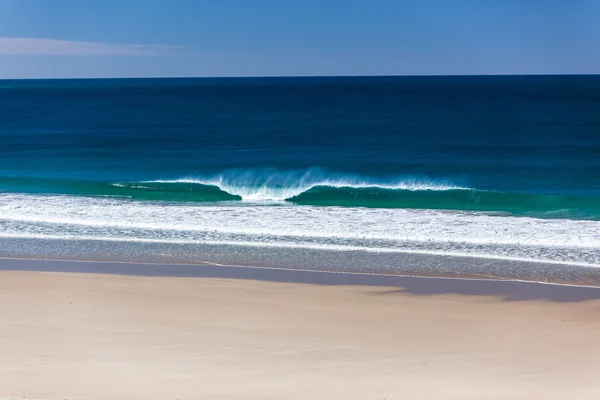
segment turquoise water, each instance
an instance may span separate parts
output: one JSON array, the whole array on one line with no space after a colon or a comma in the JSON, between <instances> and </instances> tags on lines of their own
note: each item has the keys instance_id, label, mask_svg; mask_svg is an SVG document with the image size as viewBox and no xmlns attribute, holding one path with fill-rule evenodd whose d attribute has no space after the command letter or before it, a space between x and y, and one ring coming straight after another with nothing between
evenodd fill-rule
<instances>
[{"instance_id":1,"label":"turquoise water","mask_svg":"<svg viewBox=\"0 0 600 400\"><path fill-rule=\"evenodd\" d=\"M229 182L221 178L201 180L195 179L185 179L166 181L113 182L91 181L82 181L40 178L5 178L2 183L12 191L36 193L95 196L106 196L126 199L179 202L203 202L244 201L283 202L300 205L354 207L454 210L500 212L548 218L598 219L600 215L600 202L597 197L559 194L506 192L490 190L480 190L464 187L454 186L450 183L405 179L398 182L386 181L349 179L328 181L318 180L313 181L285 180L281 183L272 182L282 174L264 172L262 176L252 181L236 180L235 176Z\"/></svg>"}]
</instances>

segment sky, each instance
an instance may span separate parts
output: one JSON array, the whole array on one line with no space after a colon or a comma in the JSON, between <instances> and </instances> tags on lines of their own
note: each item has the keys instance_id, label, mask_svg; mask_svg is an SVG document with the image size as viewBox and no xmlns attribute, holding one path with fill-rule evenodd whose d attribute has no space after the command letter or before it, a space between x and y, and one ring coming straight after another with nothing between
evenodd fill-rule
<instances>
[{"instance_id":1,"label":"sky","mask_svg":"<svg viewBox=\"0 0 600 400\"><path fill-rule=\"evenodd\" d=\"M220 76L300 76L367 75L527 74L600 74L600 0L51 0L0 0L0 79L29 78Z\"/></svg>"}]
</instances>

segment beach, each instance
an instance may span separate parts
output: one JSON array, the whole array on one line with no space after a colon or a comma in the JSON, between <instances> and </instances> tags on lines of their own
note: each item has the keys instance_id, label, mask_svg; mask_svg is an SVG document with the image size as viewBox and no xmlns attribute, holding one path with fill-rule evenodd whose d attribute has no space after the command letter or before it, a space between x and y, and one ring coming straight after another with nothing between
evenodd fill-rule
<instances>
[{"instance_id":1,"label":"beach","mask_svg":"<svg viewBox=\"0 0 600 400\"><path fill-rule=\"evenodd\" d=\"M147 268L155 276L133 275L129 264L105 264L108 275L98 266L86 270L86 263L1 260L0 283L0 399L313 399L597 399L600 395L597 372L600 367L600 346L596 345L600 323L600 289L517 282L390 277L214 267L209 278L195 265L196 275L168 277L169 265ZM128 275L117 274L121 265ZM137 265L138 272L149 266Z\"/></svg>"}]
</instances>

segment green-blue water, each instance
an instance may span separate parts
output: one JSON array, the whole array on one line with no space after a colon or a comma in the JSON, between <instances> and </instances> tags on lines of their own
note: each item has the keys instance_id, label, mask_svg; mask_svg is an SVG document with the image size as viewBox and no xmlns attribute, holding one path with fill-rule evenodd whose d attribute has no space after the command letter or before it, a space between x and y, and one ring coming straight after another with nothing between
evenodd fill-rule
<instances>
[{"instance_id":1,"label":"green-blue water","mask_svg":"<svg viewBox=\"0 0 600 400\"><path fill-rule=\"evenodd\" d=\"M597 197L547 193L507 192L438 186L428 181L418 184L402 182L396 185L367 181L358 184L351 180L330 183L317 180L315 184L297 185L294 181L290 185L265 183L261 175L260 183L252 182L237 183L233 177L233 184L228 185L221 182L184 180L166 181L118 182L55 180L43 178L7 178L2 181L10 190L31 193L94 196L106 196L128 199L179 202L203 202L242 201L246 199L257 201L284 201L291 204L322 206L455 210L476 211L500 211L544 218L579 218L597 219L600 215L600 202ZM256 175L265 174L269 178L278 177L258 170Z\"/></svg>"}]
</instances>

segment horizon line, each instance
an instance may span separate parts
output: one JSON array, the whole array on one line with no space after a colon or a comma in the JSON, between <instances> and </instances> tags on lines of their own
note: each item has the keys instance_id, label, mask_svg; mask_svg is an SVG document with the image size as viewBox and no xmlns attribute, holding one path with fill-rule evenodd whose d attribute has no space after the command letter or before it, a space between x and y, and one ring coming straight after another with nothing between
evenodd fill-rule
<instances>
[{"instance_id":1,"label":"horizon line","mask_svg":"<svg viewBox=\"0 0 600 400\"><path fill-rule=\"evenodd\" d=\"M35 80L39 81L62 80L112 80L155 79L275 79L298 78L390 78L413 77L470 77L531 76L600 76L600 72L596 73L494 73L472 74L467 73L463 74L371 74L359 75L351 74L329 75L255 75L205 76L182 75L180 76L134 76L112 77L43 77L37 78L33 77L27 78L0 78L0 81L20 81Z\"/></svg>"}]
</instances>

